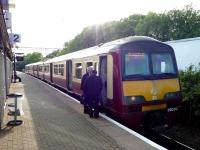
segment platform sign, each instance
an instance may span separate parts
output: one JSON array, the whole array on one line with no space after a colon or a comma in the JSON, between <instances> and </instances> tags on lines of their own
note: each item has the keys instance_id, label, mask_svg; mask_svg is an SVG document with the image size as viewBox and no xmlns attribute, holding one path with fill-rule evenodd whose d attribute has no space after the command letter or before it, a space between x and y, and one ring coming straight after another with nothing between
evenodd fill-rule
<instances>
[{"instance_id":1,"label":"platform sign","mask_svg":"<svg viewBox=\"0 0 200 150\"><path fill-rule=\"evenodd\" d=\"M16 43L20 43L21 41L21 35L19 34L18 34L13 33L9 34L9 37L10 41L12 44Z\"/></svg>"}]
</instances>

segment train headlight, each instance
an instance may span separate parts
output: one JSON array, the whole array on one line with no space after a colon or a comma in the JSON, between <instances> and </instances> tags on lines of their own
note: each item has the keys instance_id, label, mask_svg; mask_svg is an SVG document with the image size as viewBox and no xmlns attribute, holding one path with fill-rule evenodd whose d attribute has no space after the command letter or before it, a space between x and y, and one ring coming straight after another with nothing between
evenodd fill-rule
<instances>
[{"instance_id":1,"label":"train headlight","mask_svg":"<svg viewBox=\"0 0 200 150\"><path fill-rule=\"evenodd\" d=\"M145 102L145 98L142 96L124 96L124 99L123 104L128 105L133 104L137 104Z\"/></svg>"},{"instance_id":2,"label":"train headlight","mask_svg":"<svg viewBox=\"0 0 200 150\"><path fill-rule=\"evenodd\" d=\"M170 92L165 94L164 99L167 100L177 99L181 99L181 92L179 91L175 92Z\"/></svg>"}]
</instances>

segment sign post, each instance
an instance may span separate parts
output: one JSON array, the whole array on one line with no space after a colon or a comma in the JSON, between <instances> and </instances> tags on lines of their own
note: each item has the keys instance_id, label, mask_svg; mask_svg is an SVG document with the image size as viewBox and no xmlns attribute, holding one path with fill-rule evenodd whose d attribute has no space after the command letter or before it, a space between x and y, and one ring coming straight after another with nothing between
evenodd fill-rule
<instances>
[{"instance_id":1,"label":"sign post","mask_svg":"<svg viewBox=\"0 0 200 150\"><path fill-rule=\"evenodd\" d=\"M22 42L21 41L21 35L19 34L14 33L10 33L9 36L10 43L13 45L14 44ZM16 83L16 79L18 78L16 72L16 60L17 56L15 55L18 53L13 53L14 55L14 83ZM20 81L21 81L20 77L19 80Z\"/></svg>"}]
</instances>

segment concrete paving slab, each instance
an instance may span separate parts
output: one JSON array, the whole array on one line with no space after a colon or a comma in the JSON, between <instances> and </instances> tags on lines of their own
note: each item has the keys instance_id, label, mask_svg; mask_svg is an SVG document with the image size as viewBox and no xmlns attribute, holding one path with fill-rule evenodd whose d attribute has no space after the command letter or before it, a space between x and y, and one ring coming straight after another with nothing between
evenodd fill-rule
<instances>
[{"instance_id":1,"label":"concrete paving slab","mask_svg":"<svg viewBox=\"0 0 200 150\"><path fill-rule=\"evenodd\" d=\"M131 150L136 149L155 149L155 148L130 134L118 127L107 121L103 118L96 119L92 119L87 115L83 114L83 107L69 98L50 87L39 80L27 75L22 73L18 75L22 78L22 83L16 83L11 86L10 92L19 92L23 93L23 106L24 116L18 117L24 121L23 125L13 128L4 128L0 133L0 150L9 150L7 149L20 150L20 149L27 150L31 149L36 150L45 150L50 149L55 150L82 150L92 150L96 149L101 150L123 150L127 149ZM7 117L8 121L12 119L11 117Z\"/></svg>"}]
</instances>

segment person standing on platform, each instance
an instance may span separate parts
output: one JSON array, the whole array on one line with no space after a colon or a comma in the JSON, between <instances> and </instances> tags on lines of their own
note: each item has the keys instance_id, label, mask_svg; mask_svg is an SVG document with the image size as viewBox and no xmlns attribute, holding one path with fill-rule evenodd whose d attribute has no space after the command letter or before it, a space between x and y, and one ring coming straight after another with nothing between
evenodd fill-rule
<instances>
[{"instance_id":1,"label":"person standing on platform","mask_svg":"<svg viewBox=\"0 0 200 150\"><path fill-rule=\"evenodd\" d=\"M84 113L88 113L87 108L87 104L88 106L87 101L87 96L84 90L84 84L87 78L92 74L93 68L91 65L89 68L88 66L85 74L84 74L81 80L81 88L79 89L81 89L83 93L81 98L81 102L80 100L81 104L85 105L84 106Z\"/></svg>"},{"instance_id":2,"label":"person standing on platform","mask_svg":"<svg viewBox=\"0 0 200 150\"><path fill-rule=\"evenodd\" d=\"M84 84L84 90L86 93L88 100L87 98L88 108L88 112L90 117L93 117L98 118L99 116L99 108L100 96L102 88L102 81L100 77L98 76L97 75L97 71L95 70L93 70L91 75L87 78Z\"/></svg>"}]
</instances>

